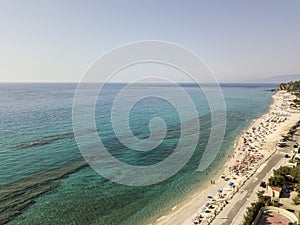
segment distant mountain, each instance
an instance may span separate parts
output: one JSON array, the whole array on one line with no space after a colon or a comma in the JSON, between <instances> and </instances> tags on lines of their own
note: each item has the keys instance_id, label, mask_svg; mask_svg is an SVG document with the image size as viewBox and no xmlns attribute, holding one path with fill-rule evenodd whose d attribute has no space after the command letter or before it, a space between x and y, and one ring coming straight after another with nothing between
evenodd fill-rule
<instances>
[{"instance_id":1,"label":"distant mountain","mask_svg":"<svg viewBox=\"0 0 300 225\"><path fill-rule=\"evenodd\" d=\"M234 80L225 80L220 83L265 83L274 84L287 83L292 81L296 81L300 80L300 74L290 74L288 75L277 75L264 78L251 78L251 76L248 77L244 79L236 81Z\"/></svg>"},{"instance_id":2,"label":"distant mountain","mask_svg":"<svg viewBox=\"0 0 300 225\"><path fill-rule=\"evenodd\" d=\"M260 80L260 82L269 83L285 83L293 81L297 81L300 80L300 74L294 74L290 75L283 75L273 76L266 78Z\"/></svg>"}]
</instances>

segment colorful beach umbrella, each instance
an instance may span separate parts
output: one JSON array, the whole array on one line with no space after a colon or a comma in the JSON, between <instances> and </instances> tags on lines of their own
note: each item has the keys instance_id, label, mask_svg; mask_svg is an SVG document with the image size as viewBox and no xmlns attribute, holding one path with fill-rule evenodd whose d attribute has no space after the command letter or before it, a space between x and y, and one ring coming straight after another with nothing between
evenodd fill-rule
<instances>
[{"instance_id":1,"label":"colorful beach umbrella","mask_svg":"<svg viewBox=\"0 0 300 225\"><path fill-rule=\"evenodd\" d=\"M228 184L230 187L234 185L234 183L233 182L229 182Z\"/></svg>"},{"instance_id":2,"label":"colorful beach umbrella","mask_svg":"<svg viewBox=\"0 0 300 225\"><path fill-rule=\"evenodd\" d=\"M212 199L214 197L212 196L207 196L207 198Z\"/></svg>"},{"instance_id":3,"label":"colorful beach umbrella","mask_svg":"<svg viewBox=\"0 0 300 225\"><path fill-rule=\"evenodd\" d=\"M205 205L205 207L207 207L211 204L207 202Z\"/></svg>"},{"instance_id":4,"label":"colorful beach umbrella","mask_svg":"<svg viewBox=\"0 0 300 225\"><path fill-rule=\"evenodd\" d=\"M206 207L202 207L201 210L204 211L206 210Z\"/></svg>"},{"instance_id":5,"label":"colorful beach umbrella","mask_svg":"<svg viewBox=\"0 0 300 225\"><path fill-rule=\"evenodd\" d=\"M218 193L222 193L222 190L220 189L217 190Z\"/></svg>"}]
</instances>

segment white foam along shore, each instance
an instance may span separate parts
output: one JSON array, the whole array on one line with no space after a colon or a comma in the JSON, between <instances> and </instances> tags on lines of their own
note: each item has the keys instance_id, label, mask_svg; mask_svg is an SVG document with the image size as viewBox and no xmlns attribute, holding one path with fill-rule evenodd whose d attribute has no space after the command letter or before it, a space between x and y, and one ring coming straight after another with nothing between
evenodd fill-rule
<instances>
[{"instance_id":1,"label":"white foam along shore","mask_svg":"<svg viewBox=\"0 0 300 225\"><path fill-rule=\"evenodd\" d=\"M258 168L263 164L265 165L272 154L276 152L277 148L276 144L289 130L299 119L299 111L289 109L289 101L295 98L294 96L281 90L273 95L273 102L270 107L269 111L253 122L238 138L236 142L237 143L224 166L215 173L211 180L215 181L212 183L208 180L200 184L196 190L184 199L181 203L177 205L176 209L172 209L162 217L153 222L154 225L183 224L189 225L194 224L210 224L218 213L223 209L237 191L253 174L262 171Z\"/></svg>"}]
</instances>

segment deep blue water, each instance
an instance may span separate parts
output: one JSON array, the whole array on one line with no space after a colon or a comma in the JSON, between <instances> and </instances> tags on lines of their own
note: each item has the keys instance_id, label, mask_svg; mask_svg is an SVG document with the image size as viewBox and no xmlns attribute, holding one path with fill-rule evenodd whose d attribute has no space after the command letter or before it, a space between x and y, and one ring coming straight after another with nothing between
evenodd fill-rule
<instances>
[{"instance_id":1,"label":"deep blue water","mask_svg":"<svg viewBox=\"0 0 300 225\"><path fill-rule=\"evenodd\" d=\"M209 106L203 94L196 85L182 85L193 101L196 106L201 128L199 142L192 158L176 175L160 183L144 187L130 187L114 183L102 177L89 167L83 169L58 182L59 188L36 199L36 203L29 207L19 216L10 224L141 224L146 222L155 215L163 214L165 210L178 203L182 197L191 191L212 173L213 169L207 170L208 175L204 172L197 172L199 161L207 143L210 129L210 111ZM72 132L72 105L76 84L11 84L1 83L0 91L0 184L4 185L49 169L60 166L69 161L82 158L74 138L67 135ZM177 110L168 102L155 97L150 97L136 103L130 114L130 126L132 133L142 140L150 136L150 132L148 124L152 117L159 117L163 118L168 129L166 138L155 150L147 152L138 152L128 148L117 139L112 128L110 117L112 104L115 98L124 84L107 85L96 103L96 124L98 133L109 152L121 161L133 165L149 165L157 163L172 153L178 142L181 124ZM225 138L221 148L211 167L217 169L226 158L233 145L236 136L251 123L251 121L266 112L271 102L272 92L264 91L277 86L265 84L225 84L221 86L225 98L227 117ZM183 101L175 88L164 85L151 85L154 94L158 94L164 92L176 98L178 102ZM134 90L134 95L142 95L145 88L141 85ZM121 129L122 134L126 139L127 131ZM210 87L210 93L214 94L214 87ZM30 146L30 143L39 143L35 146ZM114 171L118 168L110 168ZM124 107L127 103L123 101Z\"/></svg>"}]
</instances>

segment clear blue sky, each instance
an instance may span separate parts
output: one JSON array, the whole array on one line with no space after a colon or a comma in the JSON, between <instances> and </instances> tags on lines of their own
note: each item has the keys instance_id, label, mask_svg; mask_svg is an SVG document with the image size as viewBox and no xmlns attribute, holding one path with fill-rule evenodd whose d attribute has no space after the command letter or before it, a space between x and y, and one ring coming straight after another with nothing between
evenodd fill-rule
<instances>
[{"instance_id":1,"label":"clear blue sky","mask_svg":"<svg viewBox=\"0 0 300 225\"><path fill-rule=\"evenodd\" d=\"M299 61L300 57L300 1L295 0L283 1L270 0L246 1L228 1L156 0L97 1L85 0L80 1L48 0L25 1L7 0L0 0L0 81L79 81L87 68L94 60L104 53L115 47L128 42L152 39L174 42L187 47L195 52L206 61L221 81L242 81L276 75L300 73Z\"/></svg>"}]
</instances>

